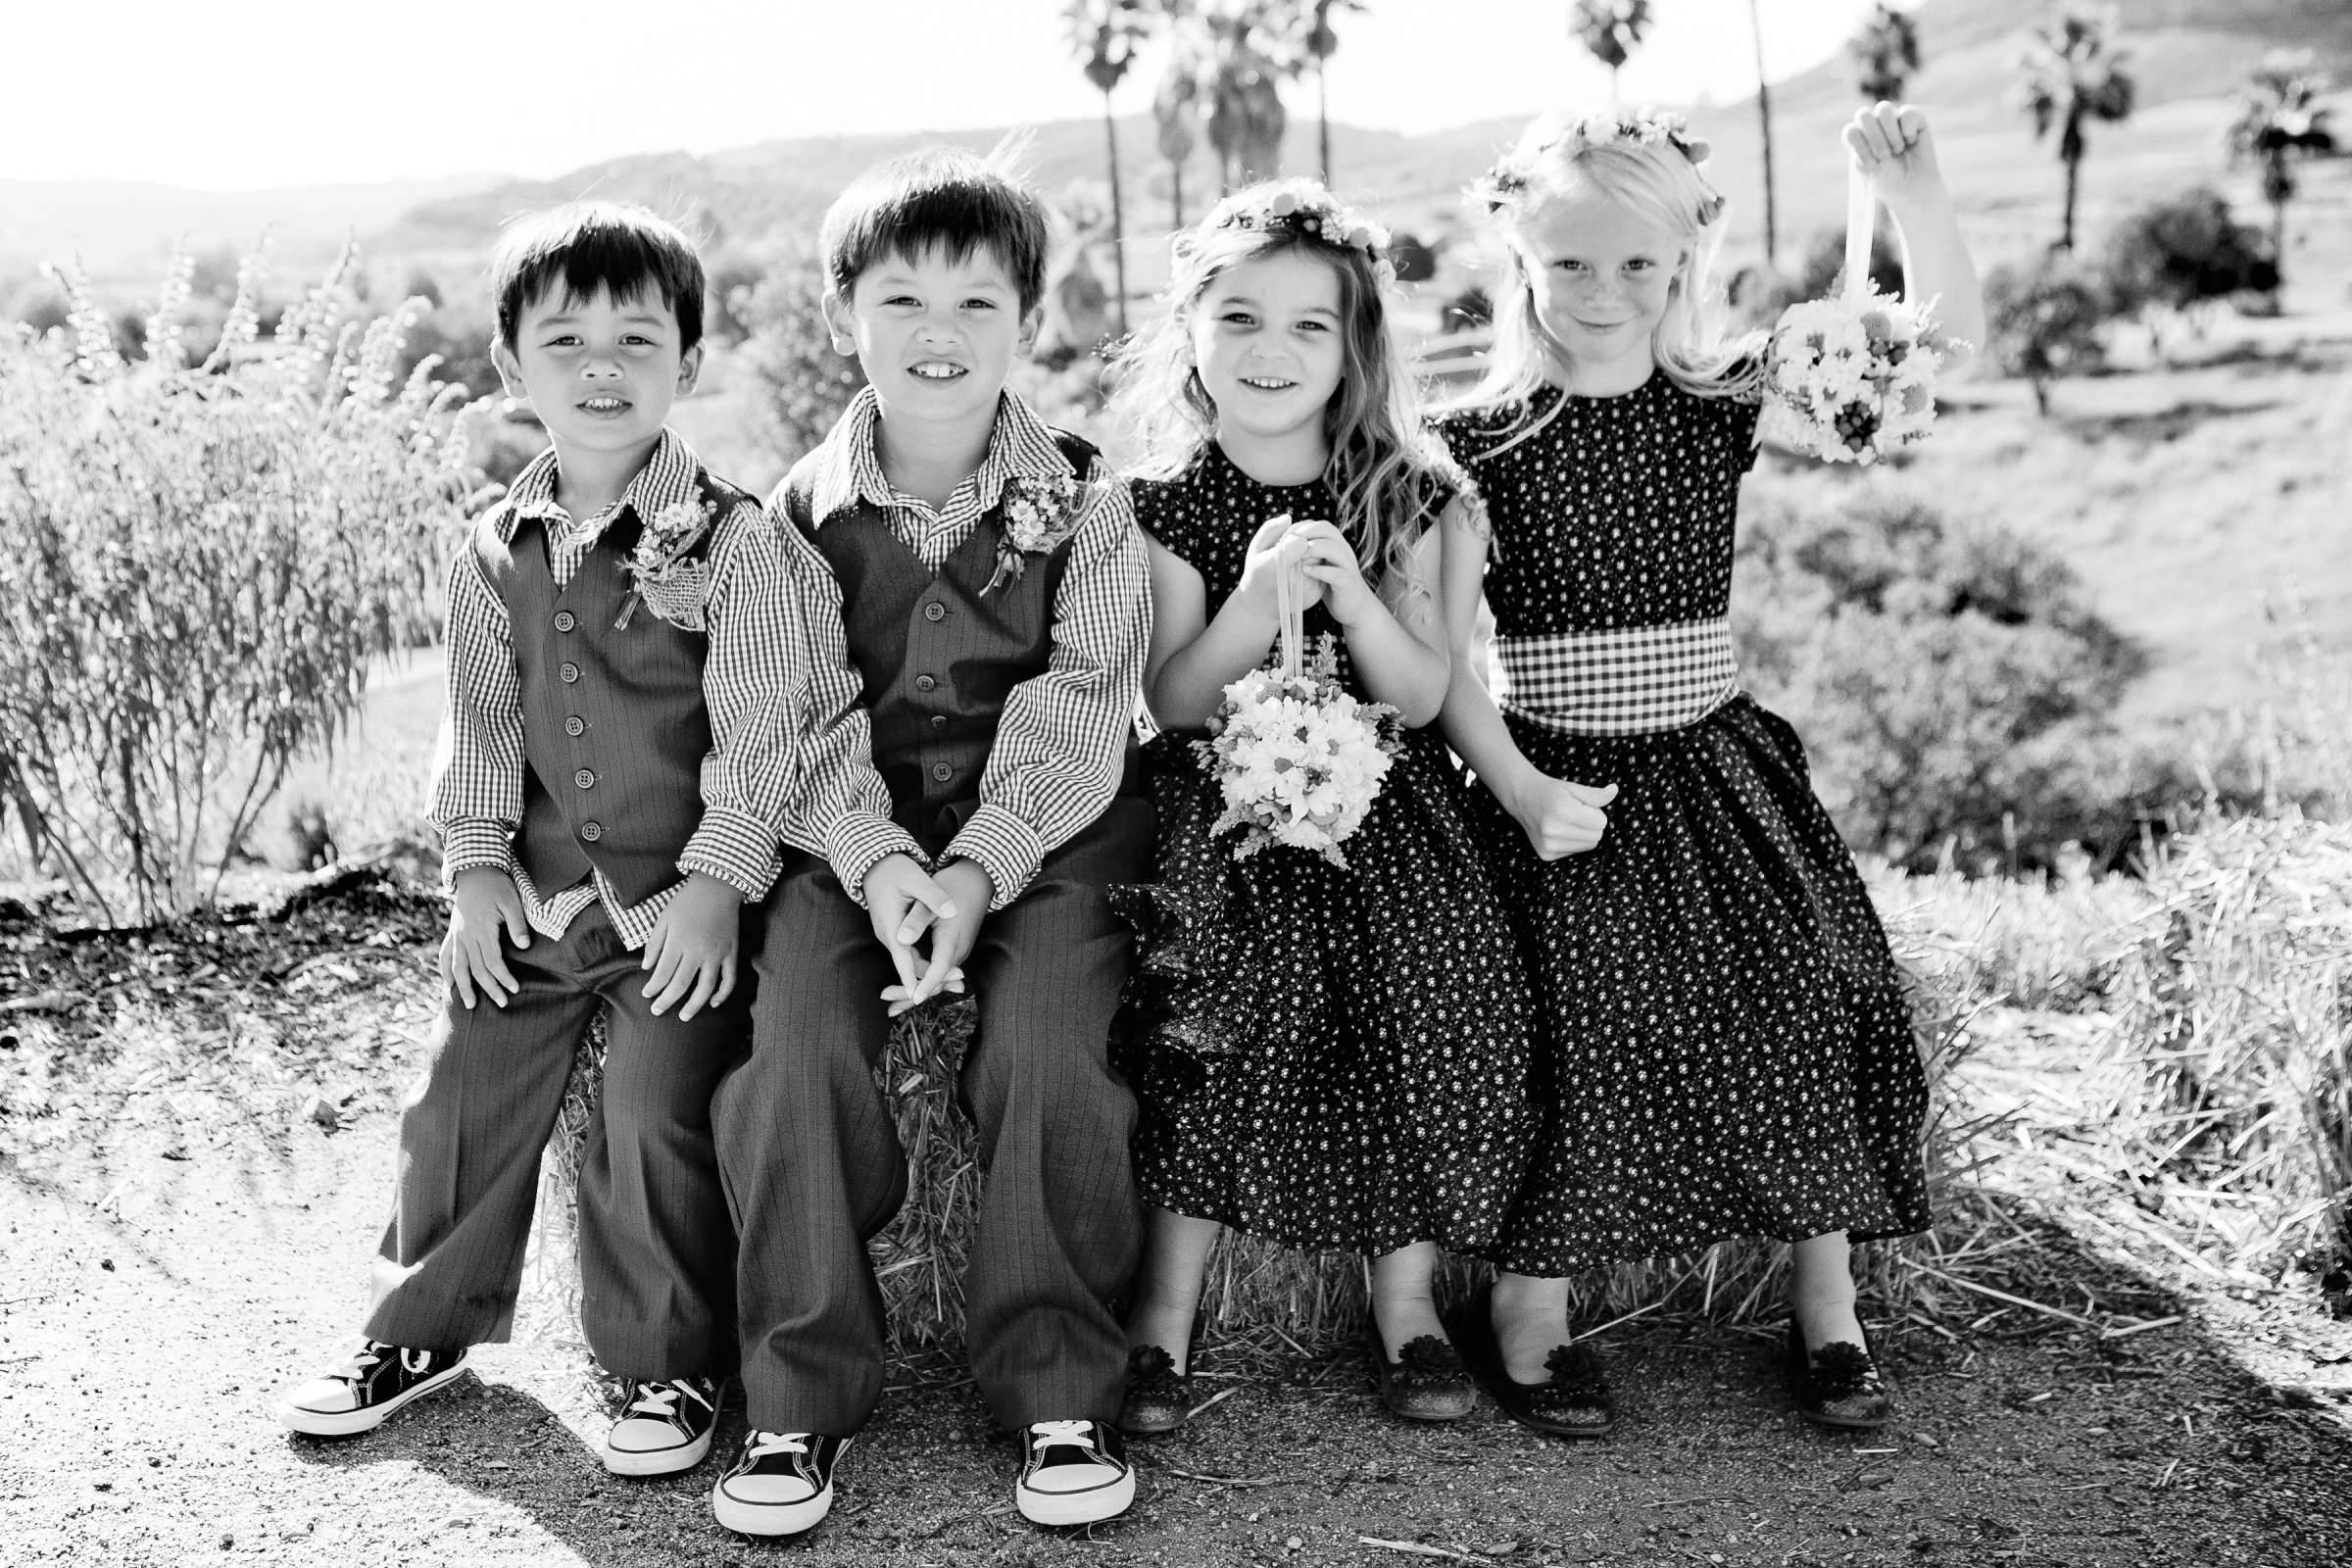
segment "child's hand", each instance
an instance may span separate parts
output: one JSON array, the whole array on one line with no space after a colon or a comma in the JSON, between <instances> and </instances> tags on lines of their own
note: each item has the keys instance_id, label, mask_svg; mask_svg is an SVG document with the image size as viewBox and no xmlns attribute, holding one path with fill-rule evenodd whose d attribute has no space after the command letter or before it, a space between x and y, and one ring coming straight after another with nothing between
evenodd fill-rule
<instances>
[{"instance_id":1,"label":"child's hand","mask_svg":"<svg viewBox=\"0 0 2352 1568\"><path fill-rule=\"evenodd\" d=\"M735 987L742 894L730 885L706 873L694 871L669 899L646 944L640 968L653 971L641 994L652 1000L651 1012L658 1016L684 998L678 1020L691 1020L706 1004L714 1007L725 1002Z\"/></svg>"},{"instance_id":2,"label":"child's hand","mask_svg":"<svg viewBox=\"0 0 2352 1568\"><path fill-rule=\"evenodd\" d=\"M1607 827L1606 808L1619 793L1615 784L1597 788L1558 779L1538 771L1519 790L1509 806L1540 858L1549 860L1590 851L1599 843Z\"/></svg>"},{"instance_id":3,"label":"child's hand","mask_svg":"<svg viewBox=\"0 0 2352 1568\"><path fill-rule=\"evenodd\" d=\"M1278 578L1283 569L1295 570L1300 550L1291 543L1298 527L1287 513L1270 519L1258 528L1246 552L1244 569L1235 593L1246 597L1268 616L1275 614L1278 603ZM1320 585L1310 582L1298 583L1312 595L1320 597Z\"/></svg>"},{"instance_id":4,"label":"child's hand","mask_svg":"<svg viewBox=\"0 0 2352 1568\"><path fill-rule=\"evenodd\" d=\"M895 998L888 990L892 1016L918 1005L941 992L960 992L963 988L961 965L973 947L995 896L993 880L983 865L969 858L956 858L937 871L934 884L946 890L953 904L931 922L928 963L914 984L899 989Z\"/></svg>"},{"instance_id":5,"label":"child's hand","mask_svg":"<svg viewBox=\"0 0 2352 1568\"><path fill-rule=\"evenodd\" d=\"M517 950L530 947L531 935L519 891L510 874L496 867L478 866L458 871L453 879L453 899L450 925L440 950L440 964L445 981L455 989L463 1004L469 1009L475 1005L475 986L501 1008L519 988L503 956L499 939L502 926Z\"/></svg>"},{"instance_id":6,"label":"child's hand","mask_svg":"<svg viewBox=\"0 0 2352 1568\"><path fill-rule=\"evenodd\" d=\"M884 998L895 1001L891 1015L906 1009L895 1003L912 996L921 978L924 959L916 945L937 922L956 916L957 901L911 858L902 853L888 856L867 872L862 885L873 931L889 953L899 977L899 987L885 989Z\"/></svg>"},{"instance_id":7,"label":"child's hand","mask_svg":"<svg viewBox=\"0 0 2352 1568\"><path fill-rule=\"evenodd\" d=\"M1891 210L1922 201L1948 199L1926 116L1918 107L1883 102L1858 112L1840 134L1847 152L1865 175L1878 199Z\"/></svg>"},{"instance_id":8,"label":"child's hand","mask_svg":"<svg viewBox=\"0 0 2352 1568\"><path fill-rule=\"evenodd\" d=\"M1300 569L1343 627L1353 627L1366 615L1384 611L1377 594L1365 580L1355 551L1336 524L1320 518L1294 523L1290 536L1300 548Z\"/></svg>"}]
</instances>

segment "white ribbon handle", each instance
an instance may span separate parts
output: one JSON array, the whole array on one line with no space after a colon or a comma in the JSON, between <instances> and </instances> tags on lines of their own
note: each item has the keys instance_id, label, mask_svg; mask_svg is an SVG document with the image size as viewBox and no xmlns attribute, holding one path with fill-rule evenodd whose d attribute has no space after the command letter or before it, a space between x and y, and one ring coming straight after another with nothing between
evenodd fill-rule
<instances>
[{"instance_id":1,"label":"white ribbon handle","mask_svg":"<svg viewBox=\"0 0 2352 1568\"><path fill-rule=\"evenodd\" d=\"M1844 254L1843 298L1856 301L1863 299L1870 289L1870 263L1875 227L1877 203L1859 163L1849 156L1848 165L1846 227Z\"/></svg>"},{"instance_id":2,"label":"white ribbon handle","mask_svg":"<svg viewBox=\"0 0 2352 1568\"><path fill-rule=\"evenodd\" d=\"M1301 648L1303 633L1303 615L1302 597L1297 579L1300 571L1299 562L1291 557L1286 544L1283 551L1284 559L1277 576L1277 593L1282 672L1286 679L1299 676L1302 668Z\"/></svg>"}]
</instances>

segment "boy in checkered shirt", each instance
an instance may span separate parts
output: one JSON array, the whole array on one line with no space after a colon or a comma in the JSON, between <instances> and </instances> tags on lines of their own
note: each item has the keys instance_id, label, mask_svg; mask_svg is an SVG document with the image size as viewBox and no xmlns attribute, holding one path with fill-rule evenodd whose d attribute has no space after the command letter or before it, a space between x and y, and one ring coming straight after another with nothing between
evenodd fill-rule
<instances>
[{"instance_id":1,"label":"boy in checkered shirt","mask_svg":"<svg viewBox=\"0 0 2352 1568\"><path fill-rule=\"evenodd\" d=\"M583 1328L598 1358L630 1392L601 1455L614 1473L645 1476L689 1468L708 1453L720 1380L732 1364L732 1229L712 1150L710 1098L746 1026L736 989L740 913L772 884L796 738L789 718L797 630L776 537L755 499L712 477L664 421L700 369L705 272L687 237L642 209L593 203L561 208L513 224L493 261L498 368L511 395L529 399L552 443L475 528L451 569L446 744L431 799L454 906L440 960L448 991L428 1074L405 1105L396 1207L374 1266L375 1300L358 1350L278 1400L279 1419L305 1434L358 1434L462 1372L469 1346L509 1337L543 1147L555 1124L576 1046L599 1011L610 1008L605 1074L578 1185Z\"/></svg>"}]
</instances>

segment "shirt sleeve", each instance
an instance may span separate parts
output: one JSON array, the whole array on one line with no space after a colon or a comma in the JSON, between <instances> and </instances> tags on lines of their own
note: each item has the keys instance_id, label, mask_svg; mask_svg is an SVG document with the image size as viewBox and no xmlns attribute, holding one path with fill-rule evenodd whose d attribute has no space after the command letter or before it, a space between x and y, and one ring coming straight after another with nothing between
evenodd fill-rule
<instances>
[{"instance_id":1,"label":"shirt sleeve","mask_svg":"<svg viewBox=\"0 0 2352 1568\"><path fill-rule=\"evenodd\" d=\"M524 765L523 724L510 620L503 603L489 585L469 539L460 550L449 573L446 694L443 723L427 815L442 837L444 885L466 868L509 866L514 835L521 820Z\"/></svg>"},{"instance_id":2,"label":"shirt sleeve","mask_svg":"<svg viewBox=\"0 0 2352 1568\"><path fill-rule=\"evenodd\" d=\"M1054 647L1047 669L1011 689L979 788L980 805L947 848L947 855L969 858L988 871L995 888L991 908L1003 908L1026 891L1045 856L1067 842L1103 811L1116 792L1140 706L1142 677L1151 632L1147 555L1126 485L1114 480L1105 489L1078 532L1054 600Z\"/></svg>"},{"instance_id":3,"label":"shirt sleeve","mask_svg":"<svg viewBox=\"0 0 2352 1568\"><path fill-rule=\"evenodd\" d=\"M801 640L785 564L774 529L763 512L748 501L735 508L711 553L710 593L706 608L707 647L703 682L713 744L699 772L705 814L676 861L681 873L705 872L730 885L752 903L766 897L778 870L777 855L793 788L797 744L793 696Z\"/></svg>"},{"instance_id":4,"label":"shirt sleeve","mask_svg":"<svg viewBox=\"0 0 2352 1568\"><path fill-rule=\"evenodd\" d=\"M850 657L839 581L821 557L771 502L772 532L783 551L806 654L799 719L805 731L806 752L796 800L784 835L793 846L826 858L850 897L862 906L864 877L880 860L897 852L924 859L914 839L891 819L892 796L872 760L870 720L862 702L863 680Z\"/></svg>"}]
</instances>

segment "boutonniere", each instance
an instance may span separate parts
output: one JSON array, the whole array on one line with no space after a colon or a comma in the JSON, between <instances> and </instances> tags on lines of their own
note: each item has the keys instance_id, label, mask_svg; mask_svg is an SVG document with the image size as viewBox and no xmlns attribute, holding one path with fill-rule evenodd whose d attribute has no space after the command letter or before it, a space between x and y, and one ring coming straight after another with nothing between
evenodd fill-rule
<instances>
[{"instance_id":1,"label":"boutonniere","mask_svg":"<svg viewBox=\"0 0 2352 1568\"><path fill-rule=\"evenodd\" d=\"M673 502L644 521L637 542L624 563L633 584L613 627L625 630L641 600L669 623L688 630L703 631L710 584L707 561L683 559L717 520L715 509L707 497Z\"/></svg>"},{"instance_id":2,"label":"boutonniere","mask_svg":"<svg viewBox=\"0 0 2352 1568\"><path fill-rule=\"evenodd\" d=\"M1046 478L1019 476L1006 480L1000 501L1001 521L995 572L982 591L983 595L1023 576L1029 556L1048 554L1075 536L1098 487L1081 481L1070 474Z\"/></svg>"}]
</instances>

